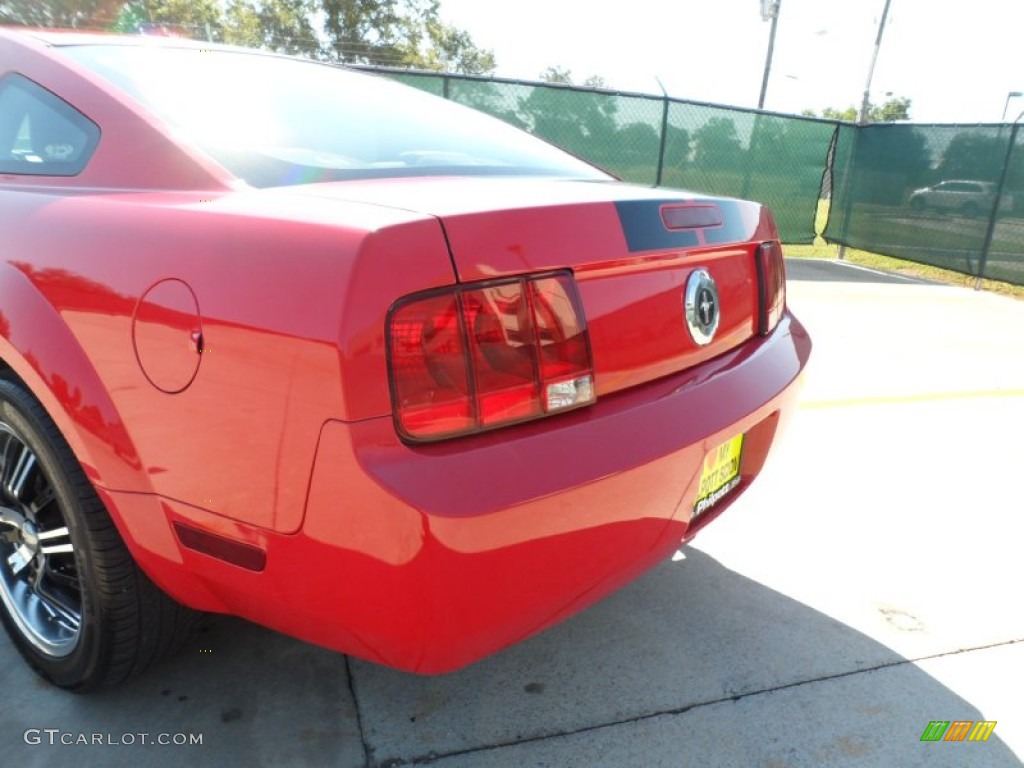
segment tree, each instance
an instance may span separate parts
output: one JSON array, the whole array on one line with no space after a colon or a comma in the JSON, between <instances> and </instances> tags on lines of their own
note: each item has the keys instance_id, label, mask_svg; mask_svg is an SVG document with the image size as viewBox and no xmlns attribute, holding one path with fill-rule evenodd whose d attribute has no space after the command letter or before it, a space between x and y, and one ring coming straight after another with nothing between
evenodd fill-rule
<instances>
[{"instance_id":1,"label":"tree","mask_svg":"<svg viewBox=\"0 0 1024 768\"><path fill-rule=\"evenodd\" d=\"M237 45L265 48L285 53L314 55L319 52L320 44L311 22L316 6L315 0L230 0L224 18L224 41Z\"/></svg>"},{"instance_id":2,"label":"tree","mask_svg":"<svg viewBox=\"0 0 1024 768\"><path fill-rule=\"evenodd\" d=\"M570 85L574 83L570 69L556 65L548 66L538 77L545 82ZM607 83L603 77L599 75L591 75L584 80L582 85L591 88L607 88Z\"/></svg>"},{"instance_id":3,"label":"tree","mask_svg":"<svg viewBox=\"0 0 1024 768\"><path fill-rule=\"evenodd\" d=\"M911 105L911 99L904 97L897 97L888 100L880 106L870 105L869 110L869 122L891 122L909 120L910 116L909 112Z\"/></svg>"},{"instance_id":4,"label":"tree","mask_svg":"<svg viewBox=\"0 0 1024 768\"><path fill-rule=\"evenodd\" d=\"M442 21L439 16L439 0L319 0L324 19L324 30L331 42L331 57L349 62L404 66L476 74L494 72L496 62L492 51L478 48L469 33Z\"/></svg>"},{"instance_id":5,"label":"tree","mask_svg":"<svg viewBox=\"0 0 1024 768\"><path fill-rule=\"evenodd\" d=\"M519 101L519 114L532 132L571 152L599 164L612 162L616 159L617 101L604 94L552 86L537 86L530 89L528 95ZM551 67L545 73L550 77L569 77L569 71Z\"/></svg>"},{"instance_id":6,"label":"tree","mask_svg":"<svg viewBox=\"0 0 1024 768\"><path fill-rule=\"evenodd\" d=\"M128 34L140 32L182 35L354 63L415 67L473 74L492 73L497 66L493 52L477 46L469 33L439 19L439 0L0 0L0 22L45 27L102 28ZM321 32L327 43L321 45Z\"/></svg>"},{"instance_id":7,"label":"tree","mask_svg":"<svg viewBox=\"0 0 1024 768\"><path fill-rule=\"evenodd\" d=\"M122 0L0 0L0 23L45 27L58 27L69 28L107 26L114 20L123 4Z\"/></svg>"},{"instance_id":8,"label":"tree","mask_svg":"<svg viewBox=\"0 0 1024 768\"><path fill-rule=\"evenodd\" d=\"M621 127L616 134L616 144L620 161L629 164L635 165L639 164L656 166L661 144L659 132L651 124L644 122L631 122Z\"/></svg>"},{"instance_id":9,"label":"tree","mask_svg":"<svg viewBox=\"0 0 1024 768\"><path fill-rule=\"evenodd\" d=\"M931 176L931 153L927 138L923 132L911 125L869 125L859 131L856 153L856 194L858 198L881 204L898 204L904 199L905 191L926 184Z\"/></svg>"},{"instance_id":10,"label":"tree","mask_svg":"<svg viewBox=\"0 0 1024 768\"><path fill-rule=\"evenodd\" d=\"M401 65L405 59L401 44L406 26L397 0L321 0L320 6L324 16L324 31L330 42L328 56L347 62L392 65Z\"/></svg>"},{"instance_id":11,"label":"tree","mask_svg":"<svg viewBox=\"0 0 1024 768\"><path fill-rule=\"evenodd\" d=\"M836 120L841 120L849 122L856 122L858 119L858 112L855 107L851 106L841 111L831 107L827 107L822 110L822 117L827 119ZM813 116L813 109L811 113Z\"/></svg>"},{"instance_id":12,"label":"tree","mask_svg":"<svg viewBox=\"0 0 1024 768\"><path fill-rule=\"evenodd\" d=\"M981 130L970 130L958 134L952 138L944 152L937 170L939 179L969 179L993 181L999 181L1007 150L1008 134L999 135ZM1012 187L1024 179L1022 174L1024 159L1021 152L1015 152L1010 163L1008 180Z\"/></svg>"},{"instance_id":13,"label":"tree","mask_svg":"<svg viewBox=\"0 0 1024 768\"><path fill-rule=\"evenodd\" d=\"M691 148L691 139L688 131L684 128L675 125L670 122L666 125L665 144L664 168L674 170L681 173L690 156Z\"/></svg>"},{"instance_id":14,"label":"tree","mask_svg":"<svg viewBox=\"0 0 1024 768\"><path fill-rule=\"evenodd\" d=\"M694 165L708 170L735 169L742 165L745 156L733 120L725 117L716 117L710 119L702 126L694 132Z\"/></svg>"},{"instance_id":15,"label":"tree","mask_svg":"<svg viewBox=\"0 0 1024 768\"><path fill-rule=\"evenodd\" d=\"M548 67L538 75L543 82L561 84L572 84L571 69L562 67L555 65Z\"/></svg>"},{"instance_id":16,"label":"tree","mask_svg":"<svg viewBox=\"0 0 1024 768\"><path fill-rule=\"evenodd\" d=\"M449 99L486 113L525 130L529 130L530 126L523 115L519 113L519 100L515 97L513 89L518 90L526 86L512 86L481 79L454 79L449 82Z\"/></svg>"},{"instance_id":17,"label":"tree","mask_svg":"<svg viewBox=\"0 0 1024 768\"><path fill-rule=\"evenodd\" d=\"M912 99L905 97L894 97L880 105L869 104L867 119L870 123L903 121L910 119L910 108L912 104ZM859 111L852 105L843 110L827 107L822 110L821 117L828 119L850 122L857 122L859 118ZM801 112L803 116L817 117L813 109L806 109Z\"/></svg>"},{"instance_id":18,"label":"tree","mask_svg":"<svg viewBox=\"0 0 1024 768\"><path fill-rule=\"evenodd\" d=\"M122 5L115 24L116 31L124 32L155 31L203 39L219 40L223 39L223 13L218 0L133 0Z\"/></svg>"},{"instance_id":19,"label":"tree","mask_svg":"<svg viewBox=\"0 0 1024 768\"><path fill-rule=\"evenodd\" d=\"M493 52L477 47L469 33L443 22L439 15L439 0L318 0L324 21L324 31L330 41L329 56L348 62L398 66L408 66L476 74L491 72L497 67Z\"/></svg>"},{"instance_id":20,"label":"tree","mask_svg":"<svg viewBox=\"0 0 1024 768\"><path fill-rule=\"evenodd\" d=\"M496 69L496 61L492 50L479 49L468 32L434 18L424 21L422 33L413 37L414 45L406 54L406 64L423 69L470 74L490 74ZM426 45L421 44L424 37Z\"/></svg>"}]
</instances>

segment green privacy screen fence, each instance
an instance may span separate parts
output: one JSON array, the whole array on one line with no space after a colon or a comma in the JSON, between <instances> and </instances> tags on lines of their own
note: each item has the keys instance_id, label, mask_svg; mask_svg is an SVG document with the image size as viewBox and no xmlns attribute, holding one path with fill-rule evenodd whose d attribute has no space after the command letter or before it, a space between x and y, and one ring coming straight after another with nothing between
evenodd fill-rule
<instances>
[{"instance_id":1,"label":"green privacy screen fence","mask_svg":"<svg viewBox=\"0 0 1024 768\"><path fill-rule=\"evenodd\" d=\"M628 94L568 86L446 74L382 69L376 71L413 86L494 115L546 139L628 181L760 200L771 206L785 243L808 244L822 234L828 241L958 271L1024 285L1024 139L1010 126L877 124L861 126L825 120L744 110L643 94Z\"/></svg>"},{"instance_id":2,"label":"green privacy screen fence","mask_svg":"<svg viewBox=\"0 0 1024 768\"><path fill-rule=\"evenodd\" d=\"M837 125L831 122L751 112L640 94L624 94L563 86L397 71L385 71L398 80L492 114L529 131L609 171L626 181L696 190L707 193L754 198L769 204L788 243L812 243L815 237L815 213L821 196L824 167Z\"/></svg>"},{"instance_id":3,"label":"green privacy screen fence","mask_svg":"<svg viewBox=\"0 0 1024 768\"><path fill-rule=\"evenodd\" d=\"M1024 154L1017 128L1007 125L944 125L879 124L841 127L833 167L846 182L836 186L824 237L857 248L938 266L966 274L1024 285Z\"/></svg>"}]
</instances>

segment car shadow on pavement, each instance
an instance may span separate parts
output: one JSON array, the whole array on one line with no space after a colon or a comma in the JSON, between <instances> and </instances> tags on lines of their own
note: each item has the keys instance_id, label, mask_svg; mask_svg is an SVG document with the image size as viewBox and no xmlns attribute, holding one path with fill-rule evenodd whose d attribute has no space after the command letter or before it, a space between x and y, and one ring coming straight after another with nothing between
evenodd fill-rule
<instances>
[{"instance_id":1,"label":"car shadow on pavement","mask_svg":"<svg viewBox=\"0 0 1024 768\"><path fill-rule=\"evenodd\" d=\"M921 743L921 736L931 720L983 720L1001 713L984 713L893 650L820 612L730 570L696 548L688 548L685 560L665 563L605 601L550 630L464 670L445 676L421 677L346 658L231 618L215 617L184 653L124 686L81 698L39 683L5 640L0 643L0 685L5 693L0 725L6 763L19 766L120 765L375 766L431 762L443 766L638 766L677 765L756 766L964 765L964 750L978 753L967 762L991 767L1021 765L996 732L986 743ZM49 744L44 731L36 744L26 743L25 730L50 728L71 734L172 734L202 734L202 745L131 746Z\"/></svg>"}]
</instances>

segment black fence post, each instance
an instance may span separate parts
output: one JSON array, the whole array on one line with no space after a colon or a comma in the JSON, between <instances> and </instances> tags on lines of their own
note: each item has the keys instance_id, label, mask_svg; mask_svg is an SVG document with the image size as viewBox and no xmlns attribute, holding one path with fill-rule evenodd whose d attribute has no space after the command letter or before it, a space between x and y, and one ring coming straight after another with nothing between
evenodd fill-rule
<instances>
[{"instance_id":1,"label":"black fence post","mask_svg":"<svg viewBox=\"0 0 1024 768\"><path fill-rule=\"evenodd\" d=\"M1020 126L1019 121L1024 115L1023 111L1013 123L1010 134L1006 153L986 231L979 262L978 272L975 289L979 290L983 279L998 217L1002 199L1018 131Z\"/></svg>"},{"instance_id":2,"label":"black fence post","mask_svg":"<svg viewBox=\"0 0 1024 768\"><path fill-rule=\"evenodd\" d=\"M857 163L861 140L865 126L859 123L850 127L853 132L852 143L848 153L843 173L842 186L842 219L839 239L838 260L845 260L845 254L848 240L850 219L852 215L854 190L853 175ZM839 141L841 141L843 124L841 123L837 126ZM829 217L832 215L830 202ZM833 173L835 167L833 161Z\"/></svg>"},{"instance_id":3,"label":"black fence post","mask_svg":"<svg viewBox=\"0 0 1024 768\"><path fill-rule=\"evenodd\" d=\"M754 162L758 159L758 154L760 150L759 141L759 130L760 122L763 116L760 112L755 114L750 136L743 182L740 194L740 197L746 199L751 196L751 186Z\"/></svg>"},{"instance_id":4,"label":"black fence post","mask_svg":"<svg viewBox=\"0 0 1024 768\"><path fill-rule=\"evenodd\" d=\"M446 73L442 77L443 94L443 98L450 101L450 78Z\"/></svg>"},{"instance_id":5,"label":"black fence post","mask_svg":"<svg viewBox=\"0 0 1024 768\"><path fill-rule=\"evenodd\" d=\"M663 97L663 106L661 126L659 151L655 185L661 187L663 176L664 159L666 148L669 107L669 99L666 93Z\"/></svg>"}]
</instances>

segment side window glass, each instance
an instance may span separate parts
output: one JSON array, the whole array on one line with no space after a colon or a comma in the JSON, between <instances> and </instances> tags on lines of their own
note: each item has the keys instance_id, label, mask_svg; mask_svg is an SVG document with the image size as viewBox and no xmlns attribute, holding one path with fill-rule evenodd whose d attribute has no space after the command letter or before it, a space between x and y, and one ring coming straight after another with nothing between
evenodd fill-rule
<instances>
[{"instance_id":1,"label":"side window glass","mask_svg":"<svg viewBox=\"0 0 1024 768\"><path fill-rule=\"evenodd\" d=\"M0 173L31 175L74 176L82 171L95 150L100 134L98 126L57 96L17 73L0 78Z\"/></svg>"}]
</instances>

